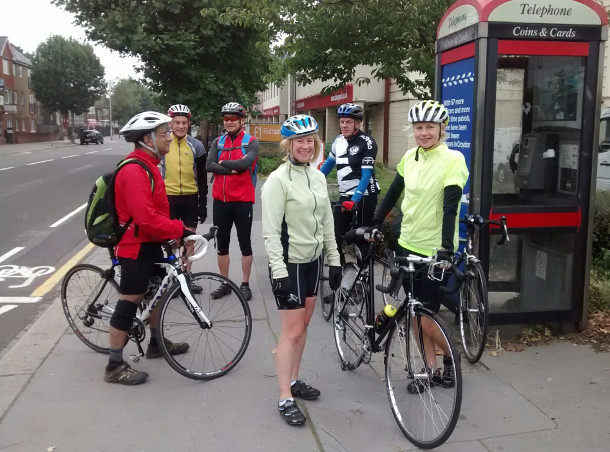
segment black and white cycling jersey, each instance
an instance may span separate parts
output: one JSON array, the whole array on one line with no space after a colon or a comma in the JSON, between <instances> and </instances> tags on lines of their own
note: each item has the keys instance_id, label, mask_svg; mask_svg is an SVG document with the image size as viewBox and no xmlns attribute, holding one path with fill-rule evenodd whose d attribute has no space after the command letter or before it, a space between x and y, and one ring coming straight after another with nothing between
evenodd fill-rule
<instances>
[{"instance_id":1,"label":"black and white cycling jersey","mask_svg":"<svg viewBox=\"0 0 610 452\"><path fill-rule=\"evenodd\" d=\"M338 182L341 196L352 196L359 184L362 174L362 169L370 169L372 172L364 197L370 194L377 194L379 191L379 186L374 173L374 168L377 151L377 146L373 138L359 130L356 134L346 139L343 135L339 135L334 142L328 157L336 161Z\"/></svg>"}]
</instances>

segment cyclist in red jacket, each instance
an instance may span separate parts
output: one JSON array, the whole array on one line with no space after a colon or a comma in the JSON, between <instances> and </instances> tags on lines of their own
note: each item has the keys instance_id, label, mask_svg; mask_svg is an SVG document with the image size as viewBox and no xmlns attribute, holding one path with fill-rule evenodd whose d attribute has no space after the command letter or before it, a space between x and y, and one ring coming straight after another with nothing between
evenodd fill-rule
<instances>
[{"instance_id":1,"label":"cyclist in red jacket","mask_svg":"<svg viewBox=\"0 0 610 452\"><path fill-rule=\"evenodd\" d=\"M228 277L230 263L229 246L232 226L235 224L241 254L242 280L240 290L246 300L252 299L252 292L249 286L249 280L252 264L251 232L253 205L255 201L256 167L259 145L258 139L245 133L243 129L246 113L243 106L235 102L230 102L222 107L221 113L227 134L218 138L212 143L207 162L207 171L214 173L213 194L213 224L218 228L216 240L219 271L223 276ZM222 283L218 289L210 294L214 300L230 294L230 288Z\"/></svg>"},{"instance_id":2,"label":"cyclist in red jacket","mask_svg":"<svg viewBox=\"0 0 610 452\"><path fill-rule=\"evenodd\" d=\"M180 220L171 220L169 216L169 207L163 179L157 167L161 157L169 152L169 146L172 139L169 125L170 117L156 112L143 112L133 117L121 130L127 142L133 142L136 148L127 158L139 159L147 165L153 177L152 184L146 169L134 164L124 166L117 174L115 182L115 203L119 223L124 226L130 218L134 218L115 248L115 253L121 264L120 297L110 321L109 336L109 360L105 370L104 381L111 383L118 383L126 385L136 385L144 382L149 377L147 373L133 369L123 358L123 349L127 342L127 332L131 326L139 305L142 301L155 267L154 263L162 258L163 254L160 242L172 239L177 239L192 234ZM157 315L155 311L150 317L151 337L146 356L153 355L158 348L155 331ZM189 347L186 343L168 343L171 354L185 353Z\"/></svg>"}]
</instances>

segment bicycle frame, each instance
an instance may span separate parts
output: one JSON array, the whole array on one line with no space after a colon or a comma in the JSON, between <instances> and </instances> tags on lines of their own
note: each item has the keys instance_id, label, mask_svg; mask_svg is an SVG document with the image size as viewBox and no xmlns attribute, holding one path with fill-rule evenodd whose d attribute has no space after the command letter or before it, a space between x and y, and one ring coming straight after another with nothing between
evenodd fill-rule
<instances>
[{"instance_id":1,"label":"bicycle frame","mask_svg":"<svg viewBox=\"0 0 610 452\"><path fill-rule=\"evenodd\" d=\"M347 294L348 297L352 296L358 281L366 270L368 274L368 281L365 302L365 321L366 335L371 345L371 352L376 353L382 351L384 341L394 322L398 322L406 315L410 326L410 319L415 316L415 310L425 310L432 314L421 302L412 297L414 289L414 276L417 271L413 263L429 264L436 261L434 257L408 257L408 266L396 267L398 273L395 284L391 291L392 298L399 302L397 310L393 318L377 333L374 328L375 316L375 308L374 297L375 293L374 280L374 264L377 259L374 254L372 244L368 243L365 247L360 247L355 242L358 272L354 281ZM399 292L402 287L405 274L409 276L409 290L406 301L400 301L398 297ZM364 235L364 228L357 228L354 236ZM362 248L366 250L366 256L361 256ZM429 275L433 275L432 266L428 270ZM418 334L422 334L420 327Z\"/></svg>"}]
</instances>

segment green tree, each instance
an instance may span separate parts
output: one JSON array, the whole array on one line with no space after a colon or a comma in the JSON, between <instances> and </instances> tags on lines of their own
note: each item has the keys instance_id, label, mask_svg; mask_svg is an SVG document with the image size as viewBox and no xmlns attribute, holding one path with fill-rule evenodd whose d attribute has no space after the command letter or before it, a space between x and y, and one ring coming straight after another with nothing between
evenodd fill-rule
<instances>
[{"instance_id":1,"label":"green tree","mask_svg":"<svg viewBox=\"0 0 610 452\"><path fill-rule=\"evenodd\" d=\"M270 52L266 33L262 33L259 28L221 22L215 14L204 17L198 11L223 7L223 0L168 0L146 1L53 0L54 4L62 6L76 16L76 22L84 27L89 38L119 52L139 57L144 64L140 69L153 91L160 93L165 104L183 103L188 105L198 119L219 117L219 109L226 102L235 100L251 106L256 102L255 93L265 87L263 76L268 72Z\"/></svg>"},{"instance_id":2,"label":"green tree","mask_svg":"<svg viewBox=\"0 0 610 452\"><path fill-rule=\"evenodd\" d=\"M129 78L119 80L113 87L111 96L113 121L117 121L120 126L124 124L137 113L150 110L155 111L165 112L166 108L161 103L157 95L148 88L138 81Z\"/></svg>"},{"instance_id":3,"label":"green tree","mask_svg":"<svg viewBox=\"0 0 610 452\"><path fill-rule=\"evenodd\" d=\"M60 36L52 36L38 46L33 59L31 77L32 88L43 107L53 112L80 114L86 111L105 92L104 69L90 45L82 44L71 38L67 39Z\"/></svg>"},{"instance_id":4,"label":"green tree","mask_svg":"<svg viewBox=\"0 0 610 452\"><path fill-rule=\"evenodd\" d=\"M205 18L217 13L220 21L258 28L267 32L270 40L277 43L273 68L273 80L281 81L289 74L293 74L298 82L306 84L318 79L327 82L327 92L353 82L359 84L368 83L369 77L356 78L355 71L359 65L370 65L374 67L372 76L379 79L394 78L403 92L410 92L417 96L429 95L434 85L434 45L437 26L442 16L454 0L227 0L223 9L215 11L205 9L201 11ZM418 77L412 73L424 75Z\"/></svg>"}]
</instances>

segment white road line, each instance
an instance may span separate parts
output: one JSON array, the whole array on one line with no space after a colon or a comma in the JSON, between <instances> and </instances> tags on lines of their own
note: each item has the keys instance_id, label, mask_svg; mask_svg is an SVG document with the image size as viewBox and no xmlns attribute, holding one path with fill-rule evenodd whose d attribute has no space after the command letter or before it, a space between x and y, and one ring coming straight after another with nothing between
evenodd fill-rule
<instances>
[{"instance_id":1,"label":"white road line","mask_svg":"<svg viewBox=\"0 0 610 452\"><path fill-rule=\"evenodd\" d=\"M86 152L85 154L91 154L99 152L97 150L95 151Z\"/></svg>"},{"instance_id":2,"label":"white road line","mask_svg":"<svg viewBox=\"0 0 610 452\"><path fill-rule=\"evenodd\" d=\"M0 303L23 304L30 304L39 302L42 298L43 297L0 297Z\"/></svg>"},{"instance_id":3,"label":"white road line","mask_svg":"<svg viewBox=\"0 0 610 452\"><path fill-rule=\"evenodd\" d=\"M105 148L107 149L102 149L102 151L112 150L112 148Z\"/></svg>"},{"instance_id":4,"label":"white road line","mask_svg":"<svg viewBox=\"0 0 610 452\"><path fill-rule=\"evenodd\" d=\"M0 168L0 171L9 170L9 169L13 169L15 167L6 167L4 168Z\"/></svg>"},{"instance_id":5,"label":"white road line","mask_svg":"<svg viewBox=\"0 0 610 452\"><path fill-rule=\"evenodd\" d=\"M75 215L82 210L86 208L87 204L88 203L85 203L75 210L62 218L49 226L49 227L54 228L58 226L65 221Z\"/></svg>"},{"instance_id":6,"label":"white road line","mask_svg":"<svg viewBox=\"0 0 610 452\"><path fill-rule=\"evenodd\" d=\"M1 315L17 307L17 305L7 305L0 307L0 315Z\"/></svg>"},{"instance_id":7,"label":"white road line","mask_svg":"<svg viewBox=\"0 0 610 452\"><path fill-rule=\"evenodd\" d=\"M36 162L28 163L27 166L29 166L38 164L42 163L49 162L53 161L55 159L47 159L49 160L45 160Z\"/></svg>"},{"instance_id":8,"label":"white road line","mask_svg":"<svg viewBox=\"0 0 610 452\"><path fill-rule=\"evenodd\" d=\"M4 261L10 257L14 255L23 249L25 248L23 247L17 247L12 250L8 252L1 256L0 257L0 263Z\"/></svg>"},{"instance_id":9,"label":"white road line","mask_svg":"<svg viewBox=\"0 0 610 452\"><path fill-rule=\"evenodd\" d=\"M75 155L70 155L61 157L61 159L65 159L75 157L79 155L77 154L73 154Z\"/></svg>"}]
</instances>

